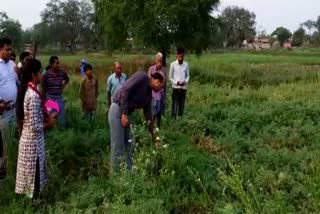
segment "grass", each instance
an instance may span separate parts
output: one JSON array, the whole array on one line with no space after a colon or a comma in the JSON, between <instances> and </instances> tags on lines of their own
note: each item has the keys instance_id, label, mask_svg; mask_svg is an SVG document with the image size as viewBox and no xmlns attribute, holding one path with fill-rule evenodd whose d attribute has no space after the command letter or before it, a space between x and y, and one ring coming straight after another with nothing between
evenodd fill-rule
<instances>
[{"instance_id":1,"label":"grass","mask_svg":"<svg viewBox=\"0 0 320 214\"><path fill-rule=\"evenodd\" d=\"M0 213L317 213L320 208L320 112L319 51L302 51L257 53L234 53L205 55L199 58L190 55L186 58L191 67L191 83L187 96L187 105L185 117L175 122L170 119L170 97L171 89L168 90L168 109L162 129L158 133L162 140L162 149L156 150L152 145L138 111L135 116L134 138L136 143L134 172L127 174L124 169L120 175L109 175L109 133L105 115L105 89L104 82L112 67L114 61L121 61L125 70L130 74L139 67L146 68L152 61L152 56L134 55L117 55L113 56L91 55L85 56L94 66L95 73L102 84L96 121L92 125L80 119L80 104L78 99L79 79L75 72L81 56L63 56L60 60L73 78L66 92L68 123L68 129L63 131L56 129L49 132L46 137L46 144L49 173L49 182L41 198L34 202L14 195L14 184L17 150L17 140L13 139L9 149L9 176L1 185L0 204ZM47 61L48 56L40 56L43 62Z\"/></svg>"}]
</instances>

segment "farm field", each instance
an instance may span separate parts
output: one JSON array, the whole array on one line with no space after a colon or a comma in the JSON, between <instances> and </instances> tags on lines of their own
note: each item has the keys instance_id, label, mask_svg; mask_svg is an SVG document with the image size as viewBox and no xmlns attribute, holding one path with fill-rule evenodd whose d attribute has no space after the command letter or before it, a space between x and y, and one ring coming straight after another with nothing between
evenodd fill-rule
<instances>
[{"instance_id":1,"label":"farm field","mask_svg":"<svg viewBox=\"0 0 320 214\"><path fill-rule=\"evenodd\" d=\"M152 55L115 55L91 54L83 56L92 64L100 85L99 106L95 122L91 123L82 120L79 98L78 98L80 79L76 72L81 56L60 56L60 61L72 78L65 92L68 126L66 130L53 129L47 133L46 141L49 181L46 189L39 199L33 202L14 194L16 162L18 146L18 140L14 137L9 147L9 168L7 179L0 184L0 213L246 213L319 213L320 207L320 50L296 50L261 53L221 53L204 55L199 58L192 55L184 57L190 67L191 82L187 95L186 112L184 117L176 121L171 120L171 84L168 84L167 109L163 125L158 134L162 141L162 149L155 149L148 136L139 112L134 113L135 125L133 131L135 143L134 171L128 174L124 169L120 175L109 175L109 155L110 151L109 132L106 117L106 78L110 74L114 60L122 62L124 71L130 75L139 68L146 69L153 62ZM45 67L49 57L41 54L40 58ZM175 59L172 54L167 63Z\"/></svg>"}]
</instances>

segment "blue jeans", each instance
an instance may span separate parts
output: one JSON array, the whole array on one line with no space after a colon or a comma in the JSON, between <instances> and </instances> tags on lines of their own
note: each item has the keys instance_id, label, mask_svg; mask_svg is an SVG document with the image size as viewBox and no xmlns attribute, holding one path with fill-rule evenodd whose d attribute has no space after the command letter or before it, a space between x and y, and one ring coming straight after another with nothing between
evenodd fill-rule
<instances>
[{"instance_id":1,"label":"blue jeans","mask_svg":"<svg viewBox=\"0 0 320 214\"><path fill-rule=\"evenodd\" d=\"M132 164L133 147L132 142L130 139L130 127L123 127L121 123L121 112L120 107L117 103L112 103L109 110L108 117L109 124L110 128L111 146L111 153L110 166L112 171L119 171L120 161L121 157L125 156L126 164L127 166L127 170L131 170L133 162Z\"/></svg>"},{"instance_id":2,"label":"blue jeans","mask_svg":"<svg viewBox=\"0 0 320 214\"><path fill-rule=\"evenodd\" d=\"M58 114L58 119L59 125L63 128L67 127L66 126L65 110L65 106L64 102L63 95L53 95L47 94L46 99L48 100L50 99L54 101L59 105L60 111L59 116Z\"/></svg>"},{"instance_id":3,"label":"blue jeans","mask_svg":"<svg viewBox=\"0 0 320 214\"><path fill-rule=\"evenodd\" d=\"M165 97L163 96L162 95L161 99L157 100L153 98L151 103L152 107L152 112L153 116L157 116L158 114L163 115L164 115L165 109Z\"/></svg>"},{"instance_id":4,"label":"blue jeans","mask_svg":"<svg viewBox=\"0 0 320 214\"><path fill-rule=\"evenodd\" d=\"M11 139L12 139L14 132L13 134L14 126L16 121L15 116L15 109L10 109L12 110L5 111L0 117L0 144L1 142L0 149L0 171L2 170L6 170L7 154L7 146L10 140Z\"/></svg>"}]
</instances>

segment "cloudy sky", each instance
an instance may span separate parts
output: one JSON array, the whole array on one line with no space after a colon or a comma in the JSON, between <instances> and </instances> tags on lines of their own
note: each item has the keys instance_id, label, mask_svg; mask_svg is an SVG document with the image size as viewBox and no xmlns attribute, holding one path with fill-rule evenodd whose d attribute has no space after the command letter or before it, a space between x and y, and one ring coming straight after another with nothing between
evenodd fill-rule
<instances>
[{"instance_id":1,"label":"cloudy sky","mask_svg":"<svg viewBox=\"0 0 320 214\"><path fill-rule=\"evenodd\" d=\"M221 4L219 8L219 11L228 6L233 5L238 5L256 13L257 19L257 29L260 30L264 29L270 34L276 27L281 26L287 27L291 30L296 30L299 26L299 24L309 19L315 19L320 13L320 0L244 0L221 0ZM40 13L45 7L48 0L32 0L28 1L20 0L0 0L0 4L1 6L0 11L5 11L9 17L19 20L23 27L25 29L40 21Z\"/></svg>"}]
</instances>

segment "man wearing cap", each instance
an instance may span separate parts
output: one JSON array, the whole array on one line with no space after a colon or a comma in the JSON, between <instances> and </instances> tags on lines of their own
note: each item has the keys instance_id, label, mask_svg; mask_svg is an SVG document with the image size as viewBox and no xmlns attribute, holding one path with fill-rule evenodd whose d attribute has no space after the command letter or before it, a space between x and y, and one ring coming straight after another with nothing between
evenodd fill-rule
<instances>
[{"instance_id":1,"label":"man wearing cap","mask_svg":"<svg viewBox=\"0 0 320 214\"><path fill-rule=\"evenodd\" d=\"M17 95L17 84L16 86L17 77L15 71L15 66L14 62L10 60L10 58L12 51L12 41L7 38L2 38L0 41L0 180L4 179L6 175L7 146L10 140L13 133L10 126L15 124L15 106Z\"/></svg>"}]
</instances>

